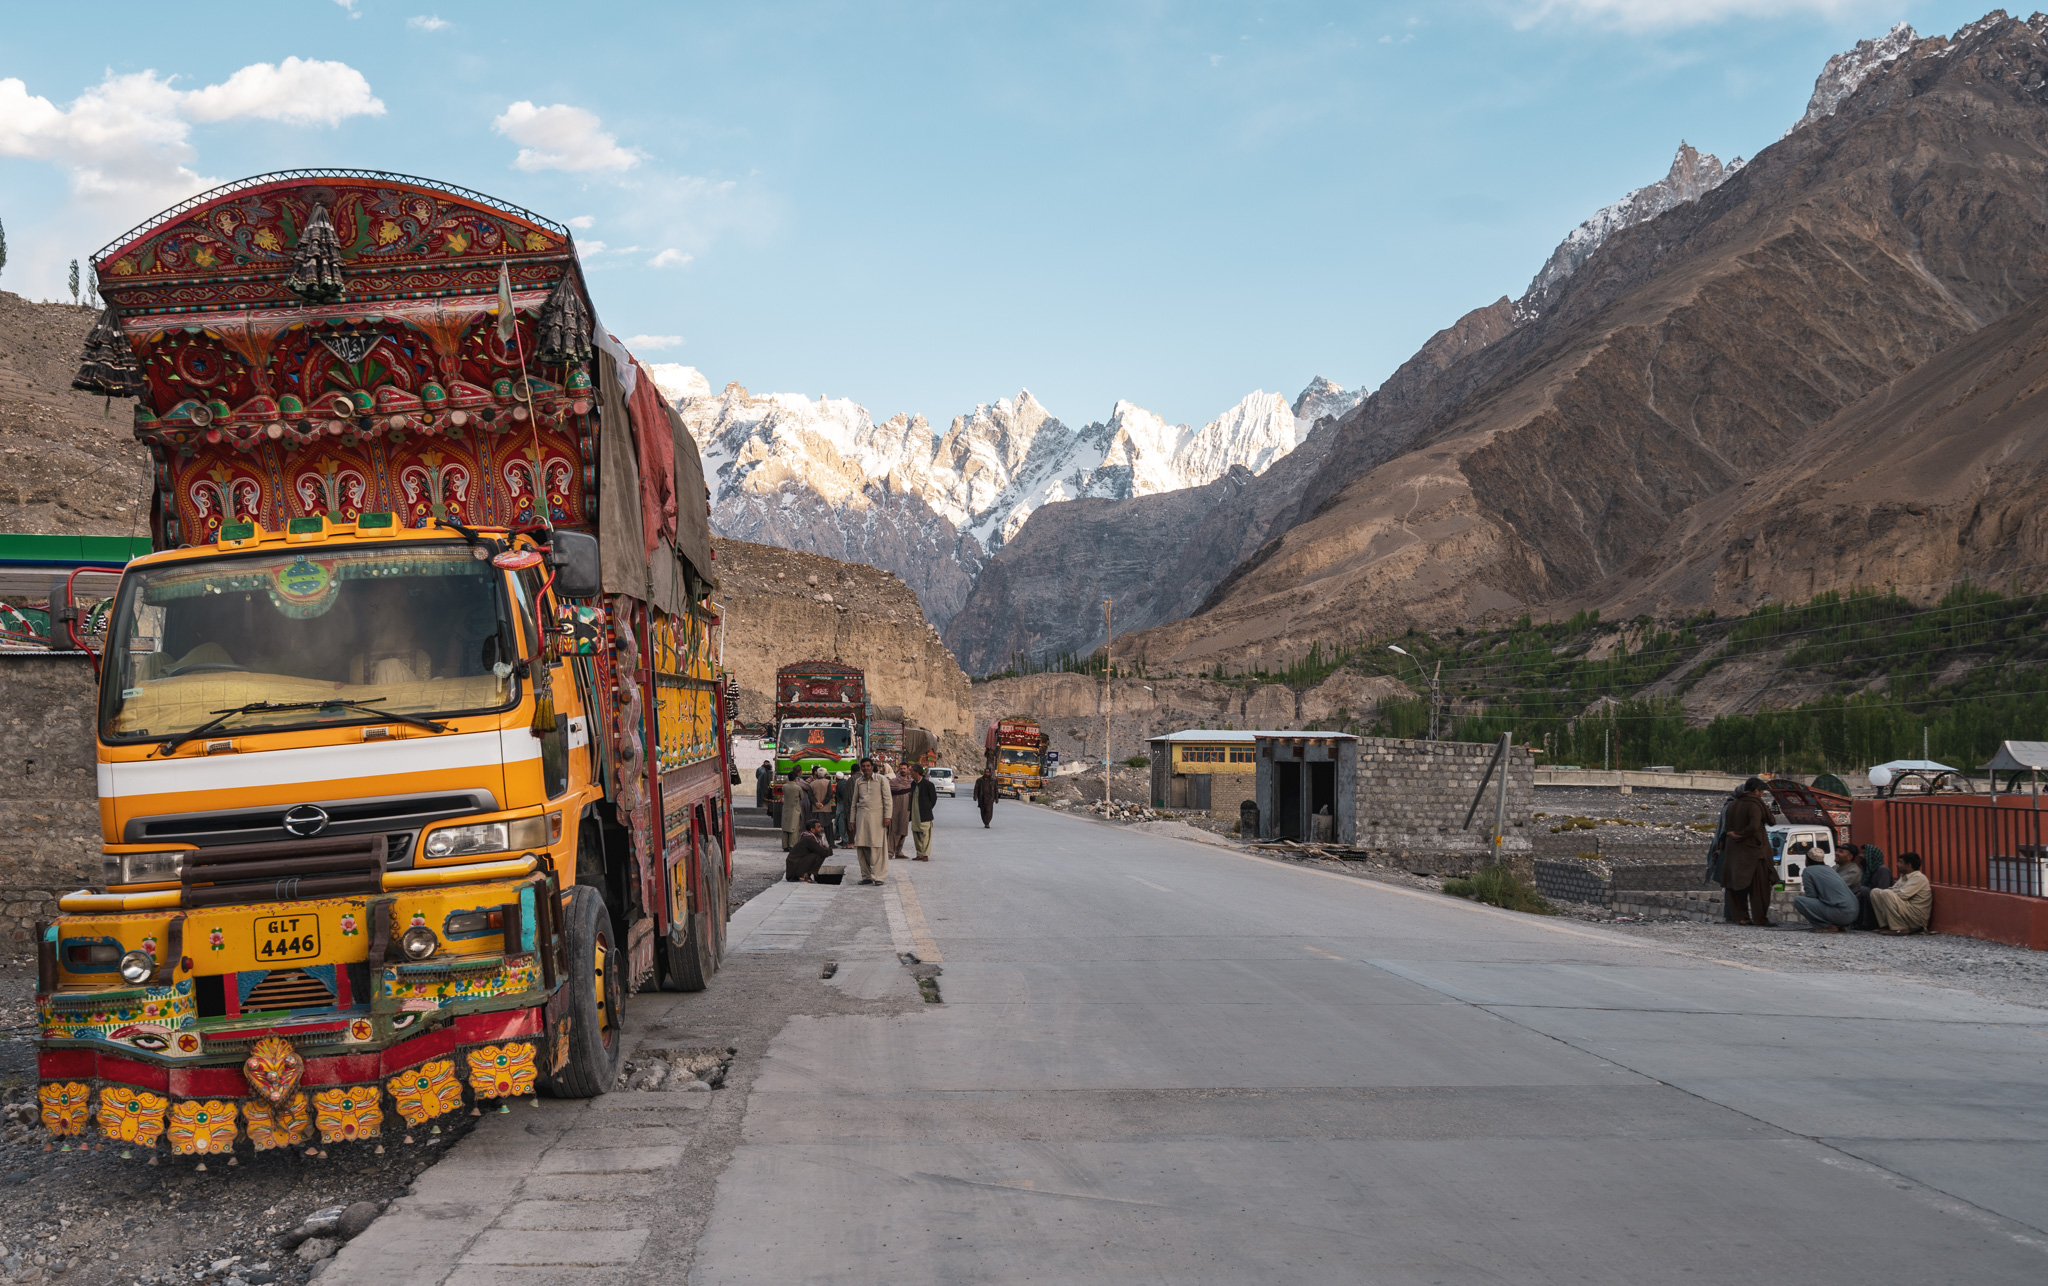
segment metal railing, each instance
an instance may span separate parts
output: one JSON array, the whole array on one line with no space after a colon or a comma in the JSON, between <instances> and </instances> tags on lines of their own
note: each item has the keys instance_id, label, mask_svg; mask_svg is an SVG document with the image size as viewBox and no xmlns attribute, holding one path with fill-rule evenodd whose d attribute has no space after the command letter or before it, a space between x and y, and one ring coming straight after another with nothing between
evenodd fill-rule
<instances>
[{"instance_id":1,"label":"metal railing","mask_svg":"<svg viewBox=\"0 0 2048 1286\"><path fill-rule=\"evenodd\" d=\"M1988 797L1969 798L1901 799L1884 801L1890 841L1886 860L1895 866L1899 853L1916 852L1922 856L1924 873L1935 884L1990 891L2023 891L2012 887L2012 860L1995 864L1993 859L2030 859L2040 853L2048 811L2029 806L1998 806Z\"/></svg>"}]
</instances>

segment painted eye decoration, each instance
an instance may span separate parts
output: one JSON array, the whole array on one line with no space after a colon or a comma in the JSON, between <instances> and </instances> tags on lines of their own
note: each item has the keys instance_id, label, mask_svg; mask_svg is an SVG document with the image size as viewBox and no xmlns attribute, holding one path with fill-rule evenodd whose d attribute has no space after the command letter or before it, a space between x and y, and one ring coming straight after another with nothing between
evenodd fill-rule
<instances>
[{"instance_id":1,"label":"painted eye decoration","mask_svg":"<svg viewBox=\"0 0 2048 1286\"><path fill-rule=\"evenodd\" d=\"M156 1052L169 1048L170 1043L168 1030L154 1025L128 1025L116 1029L108 1034L110 1040L126 1042L136 1048L150 1052Z\"/></svg>"}]
</instances>

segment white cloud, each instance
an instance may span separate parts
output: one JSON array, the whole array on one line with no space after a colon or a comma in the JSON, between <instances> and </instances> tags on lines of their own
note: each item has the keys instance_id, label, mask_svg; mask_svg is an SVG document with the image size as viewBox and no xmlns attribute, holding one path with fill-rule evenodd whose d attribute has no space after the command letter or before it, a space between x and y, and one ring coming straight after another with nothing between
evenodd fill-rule
<instances>
[{"instance_id":1,"label":"white cloud","mask_svg":"<svg viewBox=\"0 0 2048 1286\"><path fill-rule=\"evenodd\" d=\"M540 107L529 101L517 101L493 121L494 130L522 146L513 164L523 171L561 170L566 172L621 171L637 165L642 158L636 151L619 146L615 136L602 130L599 116L584 109L562 103Z\"/></svg>"},{"instance_id":2,"label":"white cloud","mask_svg":"<svg viewBox=\"0 0 2048 1286\"><path fill-rule=\"evenodd\" d=\"M190 141L191 124L256 118L297 125L333 125L351 116L382 114L385 109L360 73L345 64L291 58L280 64L257 63L244 67L219 84L187 92L152 70L119 75L111 72L63 108L30 91L19 78L0 78L0 155L52 161L69 171L74 195L91 200L113 200L126 207L169 204L218 183L193 169L197 154Z\"/></svg>"},{"instance_id":3,"label":"white cloud","mask_svg":"<svg viewBox=\"0 0 2048 1286\"><path fill-rule=\"evenodd\" d=\"M1857 10L1880 8L1873 0L1538 0L1514 5L1514 25L1524 29L1553 18L1638 31L1701 25L1733 18L1783 18L1798 13L1838 16Z\"/></svg>"},{"instance_id":4,"label":"white cloud","mask_svg":"<svg viewBox=\"0 0 2048 1286\"><path fill-rule=\"evenodd\" d=\"M580 230L586 230L594 226L596 221L594 217L586 214L572 217L566 221L568 226Z\"/></svg>"},{"instance_id":5,"label":"white cloud","mask_svg":"<svg viewBox=\"0 0 2048 1286\"><path fill-rule=\"evenodd\" d=\"M675 335L661 335L639 334L627 338L624 343L631 350L662 350L682 346L685 342L683 337Z\"/></svg>"},{"instance_id":6,"label":"white cloud","mask_svg":"<svg viewBox=\"0 0 2048 1286\"><path fill-rule=\"evenodd\" d=\"M363 16L357 10L358 0L334 0L335 4L345 10L350 18L355 19Z\"/></svg>"},{"instance_id":7,"label":"white cloud","mask_svg":"<svg viewBox=\"0 0 2048 1286\"><path fill-rule=\"evenodd\" d=\"M606 248L606 243L601 240L592 240L587 242L580 243L578 247L579 253L584 256L593 256L603 253Z\"/></svg>"},{"instance_id":8,"label":"white cloud","mask_svg":"<svg viewBox=\"0 0 2048 1286\"><path fill-rule=\"evenodd\" d=\"M663 250L647 261L647 266L655 268L682 267L692 262L694 256L672 247Z\"/></svg>"},{"instance_id":9,"label":"white cloud","mask_svg":"<svg viewBox=\"0 0 2048 1286\"><path fill-rule=\"evenodd\" d=\"M427 32L436 32L447 28L452 24L436 15L415 15L407 20L407 27L414 29Z\"/></svg>"},{"instance_id":10,"label":"white cloud","mask_svg":"<svg viewBox=\"0 0 2048 1286\"><path fill-rule=\"evenodd\" d=\"M368 81L360 72L342 62L301 59L292 55L279 64L255 63L241 68L222 83L190 92L184 98L184 113L193 120L210 123L240 118L257 118L291 124L333 126L354 115L384 115L386 106L372 94Z\"/></svg>"}]
</instances>

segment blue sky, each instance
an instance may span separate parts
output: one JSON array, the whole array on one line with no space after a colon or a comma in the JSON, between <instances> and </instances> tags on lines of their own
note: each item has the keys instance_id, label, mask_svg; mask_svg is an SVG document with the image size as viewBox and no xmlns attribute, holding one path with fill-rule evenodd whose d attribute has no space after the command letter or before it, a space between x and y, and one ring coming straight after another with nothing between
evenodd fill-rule
<instances>
[{"instance_id":1,"label":"blue sky","mask_svg":"<svg viewBox=\"0 0 2048 1286\"><path fill-rule=\"evenodd\" d=\"M1681 137L1725 159L1769 146L1800 113L1826 57L1901 20L1943 34L1985 13L1984 5L1833 0L1452 0L1429 4L545 4L439 5L419 0L296 0L181 17L157 4L41 5L12 12L0 63L0 210L11 254L0 287L44 299L62 292L64 265L208 181L297 166L350 165L416 173L493 193L579 227L602 319L649 360L689 362L720 385L858 398L880 418L901 410L945 420L1024 386L1070 424L1104 418L1117 397L1198 425L1258 387L1292 396L1314 375L1375 386L1433 332L1471 308L1521 291L1561 235L1599 206L1662 175Z\"/></svg>"}]
</instances>

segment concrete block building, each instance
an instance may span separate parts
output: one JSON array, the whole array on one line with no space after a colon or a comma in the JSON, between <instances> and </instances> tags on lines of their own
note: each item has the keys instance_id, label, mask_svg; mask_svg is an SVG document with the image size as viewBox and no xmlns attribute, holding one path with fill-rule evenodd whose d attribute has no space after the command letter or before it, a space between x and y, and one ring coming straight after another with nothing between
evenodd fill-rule
<instances>
[{"instance_id":1,"label":"concrete block building","mask_svg":"<svg viewBox=\"0 0 2048 1286\"><path fill-rule=\"evenodd\" d=\"M1266 732L1189 729L1149 739L1153 807L1203 811L1217 817L1236 818L1241 803L1252 798L1255 790L1255 740Z\"/></svg>"}]
</instances>

